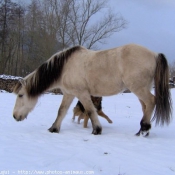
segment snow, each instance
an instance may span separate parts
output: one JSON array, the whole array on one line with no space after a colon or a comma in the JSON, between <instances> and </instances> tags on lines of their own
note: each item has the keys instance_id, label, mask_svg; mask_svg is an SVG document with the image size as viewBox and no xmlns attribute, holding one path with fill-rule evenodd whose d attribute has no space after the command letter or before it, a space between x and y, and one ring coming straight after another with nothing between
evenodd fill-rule
<instances>
[{"instance_id":1,"label":"snow","mask_svg":"<svg viewBox=\"0 0 175 175\"><path fill-rule=\"evenodd\" d=\"M104 119L99 117L101 123L103 127L102 135L91 135L92 127L89 120L88 128L83 128L82 119L81 124L77 124L77 121L72 122L72 118L73 114L72 110L78 100L75 99L63 121L60 133L51 133L47 130L52 124L56 118L58 108L62 99L61 95L46 94L40 97L35 109L29 115L27 119L21 122L17 122L12 118L12 113L16 97L14 94L0 92L0 125L0 174L8 174L12 175L27 174L84 174L107 175L175 175L175 123L174 119L168 127L155 127L153 122L149 138L135 136L135 134L140 128L139 123L142 115L141 106L135 95L131 93L126 93L104 98L102 104L104 113L110 117L113 122L111 125ZM175 89L172 89L172 99L175 99Z\"/></svg>"},{"instance_id":2,"label":"snow","mask_svg":"<svg viewBox=\"0 0 175 175\"><path fill-rule=\"evenodd\" d=\"M1 75L0 74L0 78L5 79L10 79L17 80L23 77L12 76L10 75L3 75L5 74Z\"/></svg>"}]
</instances>

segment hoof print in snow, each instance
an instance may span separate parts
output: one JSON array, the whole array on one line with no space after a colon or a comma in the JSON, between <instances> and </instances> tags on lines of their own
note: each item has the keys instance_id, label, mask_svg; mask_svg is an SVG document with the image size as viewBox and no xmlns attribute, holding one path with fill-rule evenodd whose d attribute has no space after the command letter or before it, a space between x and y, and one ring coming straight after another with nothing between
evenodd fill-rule
<instances>
[{"instance_id":1,"label":"hoof print in snow","mask_svg":"<svg viewBox=\"0 0 175 175\"><path fill-rule=\"evenodd\" d=\"M88 139L84 139L84 141L88 141Z\"/></svg>"}]
</instances>

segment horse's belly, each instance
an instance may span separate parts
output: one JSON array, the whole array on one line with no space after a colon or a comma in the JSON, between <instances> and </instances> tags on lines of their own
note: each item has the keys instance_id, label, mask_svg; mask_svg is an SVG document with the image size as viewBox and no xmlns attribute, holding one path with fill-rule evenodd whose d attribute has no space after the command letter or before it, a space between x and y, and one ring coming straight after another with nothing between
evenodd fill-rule
<instances>
[{"instance_id":1,"label":"horse's belly","mask_svg":"<svg viewBox=\"0 0 175 175\"><path fill-rule=\"evenodd\" d=\"M122 82L118 83L120 82L116 83L118 82L111 83L107 82L101 82L103 83L99 83L93 84L90 88L89 86L90 92L90 94L93 96L107 96L114 95L124 90L125 88L123 83Z\"/></svg>"}]
</instances>

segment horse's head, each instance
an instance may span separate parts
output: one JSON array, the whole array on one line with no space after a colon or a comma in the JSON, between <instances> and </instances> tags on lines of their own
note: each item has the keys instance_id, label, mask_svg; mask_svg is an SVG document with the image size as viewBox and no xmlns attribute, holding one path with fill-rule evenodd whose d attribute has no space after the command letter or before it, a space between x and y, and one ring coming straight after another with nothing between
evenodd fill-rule
<instances>
[{"instance_id":1,"label":"horse's head","mask_svg":"<svg viewBox=\"0 0 175 175\"><path fill-rule=\"evenodd\" d=\"M38 97L29 97L26 90L26 84L25 80L20 80L16 85L14 88L13 92L17 95L16 101L13 112L13 117L14 117L16 121L21 121L25 119L26 118L27 118L28 113L33 109L37 102Z\"/></svg>"}]
</instances>

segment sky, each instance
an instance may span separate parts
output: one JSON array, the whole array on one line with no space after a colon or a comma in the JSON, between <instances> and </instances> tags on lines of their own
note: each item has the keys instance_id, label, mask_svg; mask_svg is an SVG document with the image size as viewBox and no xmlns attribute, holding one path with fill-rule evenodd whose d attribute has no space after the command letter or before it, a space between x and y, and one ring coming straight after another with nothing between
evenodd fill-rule
<instances>
[{"instance_id":1,"label":"sky","mask_svg":"<svg viewBox=\"0 0 175 175\"><path fill-rule=\"evenodd\" d=\"M168 59L169 63L175 62L175 1L173 0L116 0L109 0L110 5L113 11L122 15L124 19L128 21L128 27L125 29L113 35L107 40L107 44L103 45L101 48L106 49L126 44L133 43L139 44L146 47L151 50L160 53L164 53Z\"/></svg>"},{"instance_id":2,"label":"sky","mask_svg":"<svg viewBox=\"0 0 175 175\"><path fill-rule=\"evenodd\" d=\"M98 47L101 49L107 49L131 43L139 44L146 47L151 50L160 53L164 53L168 60L170 64L175 62L175 0L109 0L109 7L116 13L120 13L123 17L128 23L127 28L119 32L114 34L108 39L106 41L107 44L101 45ZM25 0L25 2L30 2L30 0ZM19 0L12 0L17 1Z\"/></svg>"}]
</instances>

